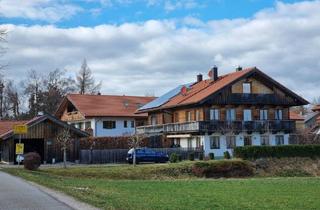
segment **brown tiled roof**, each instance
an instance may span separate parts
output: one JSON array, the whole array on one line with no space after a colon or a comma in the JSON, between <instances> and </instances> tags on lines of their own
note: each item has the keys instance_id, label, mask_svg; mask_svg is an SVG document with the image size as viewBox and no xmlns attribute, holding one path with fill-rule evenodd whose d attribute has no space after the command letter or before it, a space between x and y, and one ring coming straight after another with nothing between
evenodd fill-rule
<instances>
[{"instance_id":1,"label":"brown tiled roof","mask_svg":"<svg viewBox=\"0 0 320 210\"><path fill-rule=\"evenodd\" d=\"M71 94L66 97L78 110L80 112L86 117L108 117L112 116L117 117L146 117L148 114L135 114L136 110L142 106L150 102L156 98L154 97L128 96L106 95L89 95Z\"/></svg>"},{"instance_id":2,"label":"brown tiled roof","mask_svg":"<svg viewBox=\"0 0 320 210\"><path fill-rule=\"evenodd\" d=\"M244 75L255 69L256 68L250 68L239 71L221 76L219 77L217 81L213 81L210 79L204 80L191 86L185 95L179 94L171 99L167 103L163 105L163 108L180 105L184 105L196 103L204 99L217 91L243 76Z\"/></svg>"},{"instance_id":3,"label":"brown tiled roof","mask_svg":"<svg viewBox=\"0 0 320 210\"><path fill-rule=\"evenodd\" d=\"M290 90L286 88L279 83L268 76L255 67L251 67L253 68L248 68L221 76L215 81L210 79L204 80L200 82L195 83L189 87L186 93L182 94L181 92L171 98L160 106L143 109L139 109L139 113L142 113L155 110L170 108L187 105L199 103L205 100L210 96L218 93L219 91L245 77L256 73L265 78L269 80L279 88L283 90L297 99L297 105L301 105L308 104L308 101L297 95Z\"/></svg>"},{"instance_id":4,"label":"brown tiled roof","mask_svg":"<svg viewBox=\"0 0 320 210\"><path fill-rule=\"evenodd\" d=\"M299 121L304 121L304 117L302 115L292 111L290 111L289 114L289 119Z\"/></svg>"},{"instance_id":5,"label":"brown tiled roof","mask_svg":"<svg viewBox=\"0 0 320 210\"><path fill-rule=\"evenodd\" d=\"M320 105L316 105L311 109L314 111L320 111Z\"/></svg>"},{"instance_id":6,"label":"brown tiled roof","mask_svg":"<svg viewBox=\"0 0 320 210\"><path fill-rule=\"evenodd\" d=\"M13 121L1 120L0 123L0 136L12 130L13 128L13 126L21 124L25 124L29 121Z\"/></svg>"}]
</instances>

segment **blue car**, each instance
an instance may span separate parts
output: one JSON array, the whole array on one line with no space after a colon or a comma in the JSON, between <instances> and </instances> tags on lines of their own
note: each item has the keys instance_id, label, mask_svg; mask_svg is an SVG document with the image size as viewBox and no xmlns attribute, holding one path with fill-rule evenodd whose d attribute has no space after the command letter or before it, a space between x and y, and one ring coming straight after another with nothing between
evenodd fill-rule
<instances>
[{"instance_id":1,"label":"blue car","mask_svg":"<svg viewBox=\"0 0 320 210\"><path fill-rule=\"evenodd\" d=\"M136 163L145 162L163 163L168 162L169 158L168 155L162 152L157 152L151 149L147 148L137 148L136 151ZM127 156L126 160L127 158L128 163L132 164L133 162L133 149L130 149L128 152Z\"/></svg>"}]
</instances>

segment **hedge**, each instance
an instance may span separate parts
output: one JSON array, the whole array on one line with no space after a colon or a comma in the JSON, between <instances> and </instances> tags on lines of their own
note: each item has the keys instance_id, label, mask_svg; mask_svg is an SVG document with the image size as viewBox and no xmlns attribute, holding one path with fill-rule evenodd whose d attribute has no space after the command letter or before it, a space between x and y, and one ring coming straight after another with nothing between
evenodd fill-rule
<instances>
[{"instance_id":1,"label":"hedge","mask_svg":"<svg viewBox=\"0 0 320 210\"><path fill-rule=\"evenodd\" d=\"M192 167L192 172L195 176L199 177L212 178L217 178L226 177L224 178L236 177L240 178L241 177L249 177L254 175L254 170L252 166L249 162L242 160L221 160L217 161L212 161L196 162Z\"/></svg>"},{"instance_id":2,"label":"hedge","mask_svg":"<svg viewBox=\"0 0 320 210\"><path fill-rule=\"evenodd\" d=\"M294 157L309 157L311 158L320 157L320 145L282 145L280 146L254 146L236 147L234 150L234 156L238 158L247 159L269 158Z\"/></svg>"}]
</instances>

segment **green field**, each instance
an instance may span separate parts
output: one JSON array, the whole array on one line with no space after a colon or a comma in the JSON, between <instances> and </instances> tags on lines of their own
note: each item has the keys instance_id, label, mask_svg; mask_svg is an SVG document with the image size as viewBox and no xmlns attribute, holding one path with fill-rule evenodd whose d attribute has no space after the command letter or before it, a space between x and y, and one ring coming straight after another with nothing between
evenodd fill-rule
<instances>
[{"instance_id":1,"label":"green field","mask_svg":"<svg viewBox=\"0 0 320 210\"><path fill-rule=\"evenodd\" d=\"M160 165L158 166L148 165L146 166L139 166L134 169L128 166L108 167L72 168L66 169L44 169L34 172L27 171L22 169L2 169L6 172L66 193L75 197L80 200L104 209L320 209L320 178L315 177L277 178L224 179L201 179L190 176L177 176L175 171L169 176L163 174L162 168L165 168L172 172L171 165ZM143 177L139 180L139 176Z\"/></svg>"}]
</instances>

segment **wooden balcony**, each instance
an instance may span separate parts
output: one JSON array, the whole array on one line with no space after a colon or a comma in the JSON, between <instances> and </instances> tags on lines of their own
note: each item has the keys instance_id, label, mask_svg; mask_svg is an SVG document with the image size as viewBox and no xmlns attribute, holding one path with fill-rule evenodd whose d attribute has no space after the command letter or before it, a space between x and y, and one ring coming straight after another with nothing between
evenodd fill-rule
<instances>
[{"instance_id":1,"label":"wooden balcony","mask_svg":"<svg viewBox=\"0 0 320 210\"><path fill-rule=\"evenodd\" d=\"M164 124L165 125L145 126L137 127L136 130L138 134L144 134L149 135L156 134L171 134L194 133L200 133L200 134L217 132L224 133L232 132L236 134L242 132L251 133L255 132L264 133L278 133L276 132L292 133L296 131L296 126L295 121L289 120L282 120L280 121L198 121L178 123Z\"/></svg>"}]
</instances>

